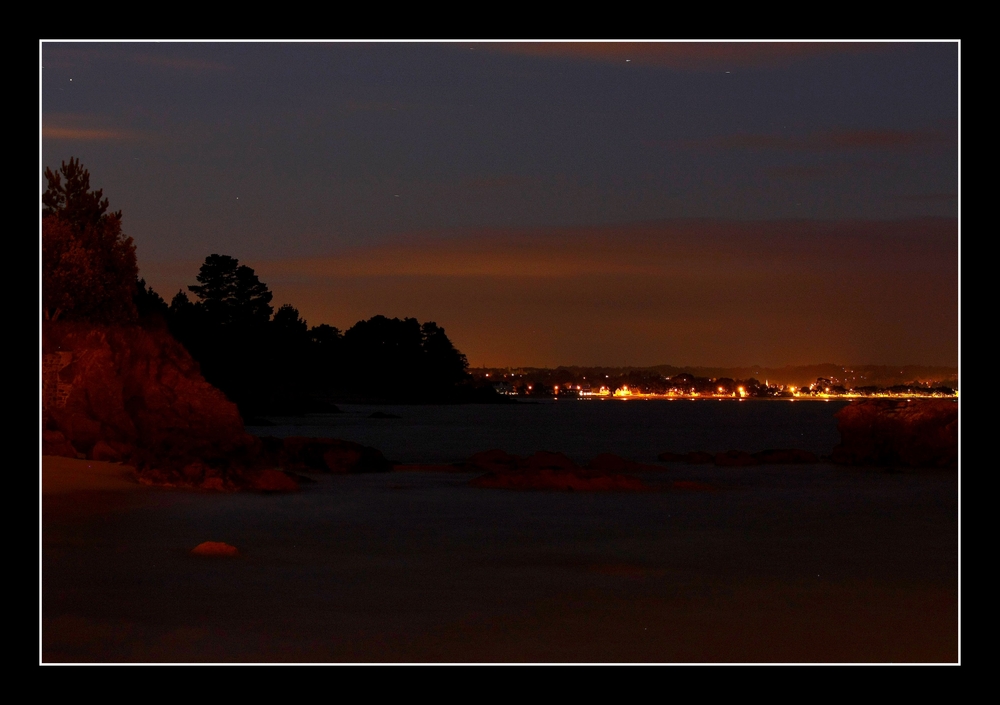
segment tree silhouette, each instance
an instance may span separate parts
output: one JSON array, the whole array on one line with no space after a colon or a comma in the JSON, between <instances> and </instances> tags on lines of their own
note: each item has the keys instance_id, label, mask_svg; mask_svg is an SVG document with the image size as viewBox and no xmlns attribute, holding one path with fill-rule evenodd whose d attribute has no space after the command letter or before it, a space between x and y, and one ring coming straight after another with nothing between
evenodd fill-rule
<instances>
[{"instance_id":1,"label":"tree silhouette","mask_svg":"<svg viewBox=\"0 0 1000 705\"><path fill-rule=\"evenodd\" d=\"M468 381L466 357L455 349L442 328L432 321L421 325L415 318L391 319L384 316L376 316L366 321L361 321L345 332L341 343L343 366L349 373L341 382L349 389L387 398L415 400L435 400L454 396L457 386Z\"/></svg>"},{"instance_id":2,"label":"tree silhouette","mask_svg":"<svg viewBox=\"0 0 1000 705\"><path fill-rule=\"evenodd\" d=\"M152 287L147 285L144 279L141 278L136 281L136 288L133 299L137 312L140 318L155 315L164 318L168 315L169 307L165 301Z\"/></svg>"},{"instance_id":3,"label":"tree silhouette","mask_svg":"<svg viewBox=\"0 0 1000 705\"><path fill-rule=\"evenodd\" d=\"M270 318L272 294L251 269L226 254L208 256L197 275L198 284L187 288L199 299L195 304L182 289L172 299L167 317L170 329L199 363L206 379L225 393L248 419L267 414L292 414L335 410L331 402L346 399L373 399L412 402L496 401L499 397L490 386L477 390L468 374L466 357L454 347L442 328L434 322L419 323L416 318L397 319L378 315L357 323L344 333L326 323L310 328L294 305L281 305Z\"/></svg>"},{"instance_id":4,"label":"tree silhouette","mask_svg":"<svg viewBox=\"0 0 1000 705\"><path fill-rule=\"evenodd\" d=\"M288 303L278 308L273 317L272 324L276 331L282 336L304 341L308 340L308 326L305 320L300 317L298 310Z\"/></svg>"},{"instance_id":5,"label":"tree silhouette","mask_svg":"<svg viewBox=\"0 0 1000 705\"><path fill-rule=\"evenodd\" d=\"M436 385L448 387L461 383L468 378L468 362L466 356L457 350L445 334L445 331L434 322L425 322L421 328L422 345L424 352L425 364L427 375Z\"/></svg>"},{"instance_id":6,"label":"tree silhouette","mask_svg":"<svg viewBox=\"0 0 1000 705\"><path fill-rule=\"evenodd\" d=\"M43 309L46 319L55 320L60 318L85 319L97 322L121 322L134 320L137 314L133 298L135 294L138 271L133 240L122 232L121 212L107 213L108 199L102 199L102 190L90 191L90 173L75 159L71 158L69 163L64 162L57 173L46 167L44 174L49 186L43 195L42 242L42 283Z\"/></svg>"},{"instance_id":7,"label":"tree silhouette","mask_svg":"<svg viewBox=\"0 0 1000 705\"><path fill-rule=\"evenodd\" d=\"M238 260L230 256L211 254L204 262L197 277L200 284L187 288L197 295L209 318L217 324L225 326L263 324L270 320L273 309L270 305L273 296L264 283L260 282L253 269L244 265L239 265Z\"/></svg>"},{"instance_id":8,"label":"tree silhouette","mask_svg":"<svg viewBox=\"0 0 1000 705\"><path fill-rule=\"evenodd\" d=\"M76 158L70 158L69 163L62 162L59 172L54 172L46 166L44 174L47 182L47 189L43 196L43 216L57 216L79 230L98 224L107 217L121 220L121 210L107 215L108 199L102 199L103 189L90 191L90 174Z\"/></svg>"}]
</instances>

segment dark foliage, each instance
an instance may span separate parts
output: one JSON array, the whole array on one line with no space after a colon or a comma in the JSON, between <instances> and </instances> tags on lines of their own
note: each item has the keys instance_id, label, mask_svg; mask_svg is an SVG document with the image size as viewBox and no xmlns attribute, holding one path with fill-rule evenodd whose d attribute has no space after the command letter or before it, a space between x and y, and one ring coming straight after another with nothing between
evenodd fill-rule
<instances>
[{"instance_id":1,"label":"dark foliage","mask_svg":"<svg viewBox=\"0 0 1000 705\"><path fill-rule=\"evenodd\" d=\"M44 316L49 320L74 319L105 323L133 321L137 315L134 299L138 271L133 240L122 232L121 211L108 213L108 201L101 190L90 191L90 173L74 158L69 163L63 162L59 171L45 170L47 188L42 198L42 291Z\"/></svg>"},{"instance_id":2,"label":"dark foliage","mask_svg":"<svg viewBox=\"0 0 1000 705\"><path fill-rule=\"evenodd\" d=\"M244 327L265 324L270 320L273 309L270 305L273 296L265 284L261 283L251 267L240 266L237 259L222 255L214 254L207 257L196 278L201 285L187 287L200 299L205 311L216 325Z\"/></svg>"},{"instance_id":3,"label":"dark foliage","mask_svg":"<svg viewBox=\"0 0 1000 705\"><path fill-rule=\"evenodd\" d=\"M165 319L169 312L169 307L163 298L152 289L152 287L147 285L144 279L140 278L136 282L135 292L133 296L133 302L140 318L148 318L153 316L157 316Z\"/></svg>"},{"instance_id":4,"label":"dark foliage","mask_svg":"<svg viewBox=\"0 0 1000 705\"><path fill-rule=\"evenodd\" d=\"M343 335L342 359L348 372L341 380L342 387L360 395L407 400L442 400L454 395L454 390L467 380L467 361L464 355L455 349L442 328L432 321L421 325L415 318L391 319L379 315L356 324Z\"/></svg>"},{"instance_id":5,"label":"dark foliage","mask_svg":"<svg viewBox=\"0 0 1000 705\"><path fill-rule=\"evenodd\" d=\"M471 386L467 361L436 323L379 316L359 322L342 334L337 328L324 324L310 328L295 307L286 303L272 313L272 294L251 268L228 256L215 254L207 257L197 277L199 285L187 287L199 298L193 303L183 291L177 292L165 314L173 333L200 363L206 379L224 391L248 417L336 410L332 402L340 400L366 400L415 402L490 401L498 397L491 389L477 389Z\"/></svg>"},{"instance_id":6,"label":"dark foliage","mask_svg":"<svg viewBox=\"0 0 1000 705\"><path fill-rule=\"evenodd\" d=\"M44 174L47 182L47 189L42 198L43 208L43 216L56 216L81 231L88 227L97 225L106 219L121 220L121 210L107 215L109 200L103 197L103 188L91 192L89 171L82 166L78 159L70 158L69 162L62 162L60 170L55 172L46 167Z\"/></svg>"}]
</instances>

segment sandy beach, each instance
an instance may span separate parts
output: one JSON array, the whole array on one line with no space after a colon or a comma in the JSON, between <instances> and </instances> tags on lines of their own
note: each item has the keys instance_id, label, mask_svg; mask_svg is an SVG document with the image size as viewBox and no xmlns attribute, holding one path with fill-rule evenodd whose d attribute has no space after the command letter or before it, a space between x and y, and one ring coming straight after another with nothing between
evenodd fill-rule
<instances>
[{"instance_id":1,"label":"sandy beach","mask_svg":"<svg viewBox=\"0 0 1000 705\"><path fill-rule=\"evenodd\" d=\"M130 481L122 465L45 457L42 464L43 532L42 658L43 662L950 662L958 660L957 483L954 473L886 473L817 466L670 469L658 474L664 491L644 493L519 492L468 487L475 474L416 472L324 477L295 494L213 493L146 487ZM241 551L236 558L208 558L189 555L203 541L227 542ZM678 477L713 484L716 492L670 492L665 489Z\"/></svg>"}]
</instances>

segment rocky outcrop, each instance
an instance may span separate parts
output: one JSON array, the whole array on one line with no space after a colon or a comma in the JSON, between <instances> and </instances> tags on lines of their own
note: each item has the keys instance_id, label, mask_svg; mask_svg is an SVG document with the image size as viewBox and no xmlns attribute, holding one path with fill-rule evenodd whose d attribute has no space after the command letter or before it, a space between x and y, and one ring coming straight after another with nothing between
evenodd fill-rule
<instances>
[{"instance_id":1,"label":"rocky outcrop","mask_svg":"<svg viewBox=\"0 0 1000 705\"><path fill-rule=\"evenodd\" d=\"M368 473L373 472L389 472L393 465L376 449L353 442L335 439L307 437L288 437L282 438L266 437L261 439L263 454L267 461L292 472Z\"/></svg>"},{"instance_id":2,"label":"rocky outcrop","mask_svg":"<svg viewBox=\"0 0 1000 705\"><path fill-rule=\"evenodd\" d=\"M206 541L200 544L191 550L190 554L195 556L218 557L235 557L240 555L239 549L227 543Z\"/></svg>"},{"instance_id":3,"label":"rocky outcrop","mask_svg":"<svg viewBox=\"0 0 1000 705\"><path fill-rule=\"evenodd\" d=\"M836 413L841 442L832 453L832 460L839 464L950 468L957 467L958 455L958 403L949 399L915 400L866 399L854 401Z\"/></svg>"},{"instance_id":4,"label":"rocky outcrop","mask_svg":"<svg viewBox=\"0 0 1000 705\"><path fill-rule=\"evenodd\" d=\"M43 323L43 453L125 463L135 468L140 483L222 490L251 489L280 492L297 488L297 481L269 465L259 440L247 433L236 406L203 379L198 365L162 323L147 322L142 325L103 326L80 322L47 322Z\"/></svg>"}]
</instances>

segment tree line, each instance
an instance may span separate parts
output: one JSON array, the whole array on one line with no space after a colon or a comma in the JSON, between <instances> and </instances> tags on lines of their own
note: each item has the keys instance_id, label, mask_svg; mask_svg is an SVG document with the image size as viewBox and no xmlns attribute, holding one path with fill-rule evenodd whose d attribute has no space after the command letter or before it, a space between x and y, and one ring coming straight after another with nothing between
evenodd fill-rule
<instances>
[{"instance_id":1,"label":"tree line","mask_svg":"<svg viewBox=\"0 0 1000 705\"><path fill-rule=\"evenodd\" d=\"M100 323L163 322L200 365L204 377L237 404L245 417L335 410L335 401L455 402L494 401L500 399L489 384L476 385L469 374L467 360L435 322L377 316L359 322L344 332L325 324L310 327L293 305L272 306L273 294L250 267L227 255L209 254L196 276L197 284L188 287L194 301L182 289L168 303L139 277L133 241L121 231L121 212L110 213L101 190L90 191L89 173L73 158L58 171L44 170L48 186L43 199L43 314L47 320L74 319Z\"/></svg>"}]
</instances>

